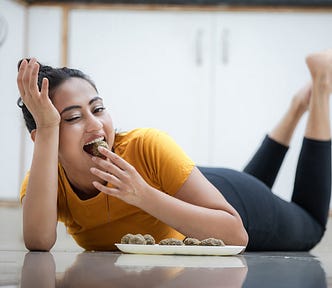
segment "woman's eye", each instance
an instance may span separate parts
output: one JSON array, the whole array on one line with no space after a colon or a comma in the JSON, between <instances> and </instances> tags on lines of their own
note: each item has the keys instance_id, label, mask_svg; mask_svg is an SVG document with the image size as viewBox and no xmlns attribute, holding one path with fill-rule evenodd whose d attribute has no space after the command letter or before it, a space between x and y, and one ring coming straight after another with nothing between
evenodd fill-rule
<instances>
[{"instance_id":1,"label":"woman's eye","mask_svg":"<svg viewBox=\"0 0 332 288\"><path fill-rule=\"evenodd\" d=\"M95 113L101 112L105 110L106 108L102 106L101 107L97 107L92 111Z\"/></svg>"},{"instance_id":2,"label":"woman's eye","mask_svg":"<svg viewBox=\"0 0 332 288\"><path fill-rule=\"evenodd\" d=\"M72 122L80 118L79 116L73 116L73 117L65 119L63 119L67 122Z\"/></svg>"}]
</instances>

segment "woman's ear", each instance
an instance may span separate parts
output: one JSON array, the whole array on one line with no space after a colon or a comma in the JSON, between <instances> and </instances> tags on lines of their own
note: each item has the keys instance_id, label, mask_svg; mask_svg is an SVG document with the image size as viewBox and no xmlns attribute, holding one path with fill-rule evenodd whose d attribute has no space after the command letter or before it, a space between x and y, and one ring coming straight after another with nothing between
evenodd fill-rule
<instances>
[{"instance_id":1,"label":"woman's ear","mask_svg":"<svg viewBox=\"0 0 332 288\"><path fill-rule=\"evenodd\" d=\"M35 141L36 131L36 129L35 129L31 131L30 136L33 142Z\"/></svg>"}]
</instances>

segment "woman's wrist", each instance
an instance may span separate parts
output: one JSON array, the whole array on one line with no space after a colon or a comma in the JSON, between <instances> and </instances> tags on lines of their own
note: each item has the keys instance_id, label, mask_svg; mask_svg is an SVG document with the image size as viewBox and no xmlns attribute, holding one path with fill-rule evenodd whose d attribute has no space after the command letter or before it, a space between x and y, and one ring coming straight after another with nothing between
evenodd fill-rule
<instances>
[{"instance_id":1,"label":"woman's wrist","mask_svg":"<svg viewBox=\"0 0 332 288\"><path fill-rule=\"evenodd\" d=\"M36 128L38 132L38 130L47 129L58 128L60 126L60 122L59 121L55 121L53 122L41 124L36 123Z\"/></svg>"}]
</instances>

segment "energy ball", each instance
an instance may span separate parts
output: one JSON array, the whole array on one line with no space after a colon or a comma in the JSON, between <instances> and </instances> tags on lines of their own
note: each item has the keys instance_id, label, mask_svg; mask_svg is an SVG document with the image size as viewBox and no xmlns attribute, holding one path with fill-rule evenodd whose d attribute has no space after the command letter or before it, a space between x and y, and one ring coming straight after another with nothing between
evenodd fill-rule
<instances>
[{"instance_id":1,"label":"energy ball","mask_svg":"<svg viewBox=\"0 0 332 288\"><path fill-rule=\"evenodd\" d=\"M128 244L135 244L144 245L146 244L146 240L144 239L143 235L139 234L135 234L135 235L132 236L134 237L130 237L129 240Z\"/></svg>"},{"instance_id":2,"label":"energy ball","mask_svg":"<svg viewBox=\"0 0 332 288\"><path fill-rule=\"evenodd\" d=\"M101 146L106 147L104 148L109 148L107 143L104 141L99 141L92 144L92 155L102 158L105 158L104 154L103 156L98 150L98 147Z\"/></svg>"},{"instance_id":3,"label":"energy ball","mask_svg":"<svg viewBox=\"0 0 332 288\"><path fill-rule=\"evenodd\" d=\"M159 242L159 245L176 245L181 246L185 244L180 240L173 238L166 238L168 239L164 239Z\"/></svg>"},{"instance_id":4,"label":"energy ball","mask_svg":"<svg viewBox=\"0 0 332 288\"><path fill-rule=\"evenodd\" d=\"M104 138L100 138L96 140L95 140L84 145L83 150L93 156L99 157L105 159L106 157L99 152L98 149L99 146L102 146L106 148L109 148L107 142L102 139Z\"/></svg>"},{"instance_id":5,"label":"energy ball","mask_svg":"<svg viewBox=\"0 0 332 288\"><path fill-rule=\"evenodd\" d=\"M202 240L200 245L203 246L225 246L224 242L222 240L214 238L209 238Z\"/></svg>"},{"instance_id":6,"label":"energy ball","mask_svg":"<svg viewBox=\"0 0 332 288\"><path fill-rule=\"evenodd\" d=\"M184 244L189 246L196 245L200 245L201 243L201 241L195 238L186 238L183 242Z\"/></svg>"},{"instance_id":7,"label":"energy ball","mask_svg":"<svg viewBox=\"0 0 332 288\"><path fill-rule=\"evenodd\" d=\"M129 233L125 235L121 238L121 244L129 244L129 239L133 237L134 235Z\"/></svg>"},{"instance_id":8,"label":"energy ball","mask_svg":"<svg viewBox=\"0 0 332 288\"><path fill-rule=\"evenodd\" d=\"M143 236L146 242L146 245L154 245L155 243L155 239L150 234L146 234Z\"/></svg>"}]
</instances>

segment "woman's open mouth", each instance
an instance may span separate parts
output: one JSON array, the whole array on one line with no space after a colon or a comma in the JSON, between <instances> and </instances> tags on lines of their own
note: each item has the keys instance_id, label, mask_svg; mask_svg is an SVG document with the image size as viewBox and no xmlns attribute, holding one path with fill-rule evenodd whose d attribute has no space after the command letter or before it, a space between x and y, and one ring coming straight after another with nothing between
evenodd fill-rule
<instances>
[{"instance_id":1,"label":"woman's open mouth","mask_svg":"<svg viewBox=\"0 0 332 288\"><path fill-rule=\"evenodd\" d=\"M99 137L90 142L87 143L83 146L83 150L89 154L93 156L95 156L106 159L106 157L99 152L98 149L99 146L102 146L106 148L109 148L105 138L103 137Z\"/></svg>"}]
</instances>

